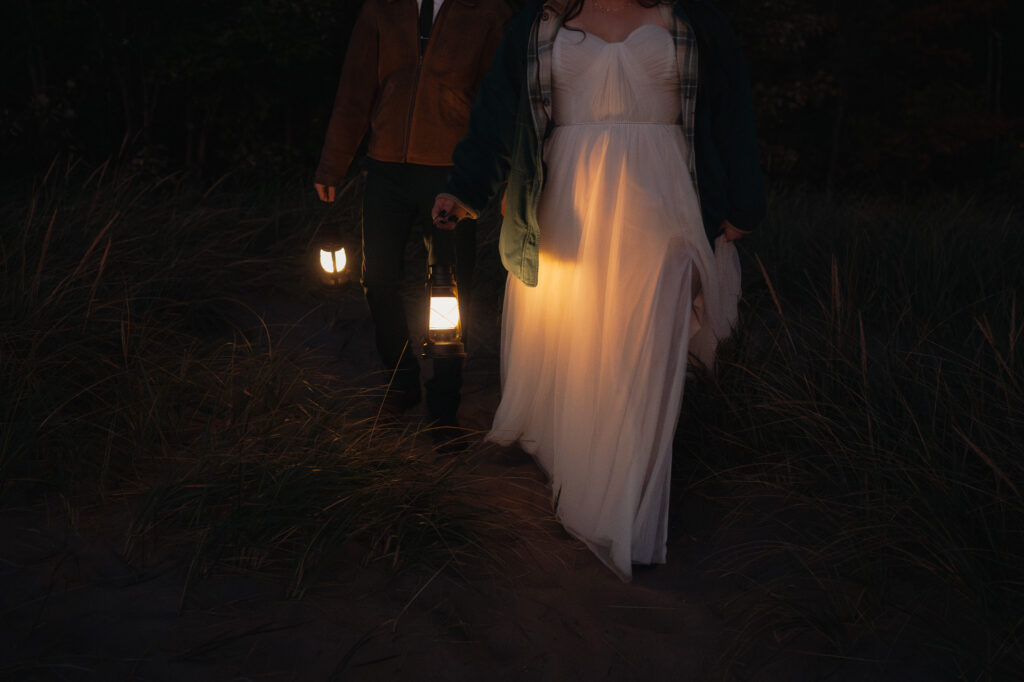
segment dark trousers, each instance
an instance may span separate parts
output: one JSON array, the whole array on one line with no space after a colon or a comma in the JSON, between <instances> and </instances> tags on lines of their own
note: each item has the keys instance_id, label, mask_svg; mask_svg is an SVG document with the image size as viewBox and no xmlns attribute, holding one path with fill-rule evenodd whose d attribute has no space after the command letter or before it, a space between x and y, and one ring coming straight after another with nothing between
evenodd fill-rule
<instances>
[{"instance_id":1,"label":"dark trousers","mask_svg":"<svg viewBox=\"0 0 1024 682\"><path fill-rule=\"evenodd\" d=\"M375 327L377 349L384 364L395 373L391 389L415 395L419 392L420 371L417 358L420 348L412 346L401 288L405 274L405 250L413 229L419 230L426 244L434 228L429 214L435 199L447 180L451 168L382 162L366 158L367 174L363 205L362 242L362 284ZM433 378L426 383L427 408L431 417L443 421L453 420L459 404L462 379L462 359L434 359ZM456 270L461 312L465 315L470 298L476 254L475 221L463 220L456 226ZM413 305L427 306L425 295L416 299ZM422 271L425 282L426 271L423 263Z\"/></svg>"}]
</instances>

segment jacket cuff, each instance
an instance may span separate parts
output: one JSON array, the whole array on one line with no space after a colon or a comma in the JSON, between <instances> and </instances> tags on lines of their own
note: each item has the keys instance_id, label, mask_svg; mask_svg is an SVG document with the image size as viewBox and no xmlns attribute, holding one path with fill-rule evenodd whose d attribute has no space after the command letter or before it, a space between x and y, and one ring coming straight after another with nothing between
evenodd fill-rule
<instances>
[{"instance_id":1,"label":"jacket cuff","mask_svg":"<svg viewBox=\"0 0 1024 682\"><path fill-rule=\"evenodd\" d=\"M314 183L321 184L328 186L339 186L344 179L346 172L351 164L353 157L348 155L346 158L341 159L341 163L333 163L329 165L321 162L314 175ZM340 168L340 172L336 172L335 168Z\"/></svg>"},{"instance_id":2,"label":"jacket cuff","mask_svg":"<svg viewBox=\"0 0 1024 682\"><path fill-rule=\"evenodd\" d=\"M753 228L748 222L746 226L743 226L735 220L730 218L726 218L719 222L718 228L721 233L722 229L722 223L727 221L735 228L744 234L750 234L754 232Z\"/></svg>"},{"instance_id":3,"label":"jacket cuff","mask_svg":"<svg viewBox=\"0 0 1024 682\"><path fill-rule=\"evenodd\" d=\"M742 232L749 234L755 232L757 226L761 220L760 216L739 213L723 218L719 223L719 227L723 221L728 220L731 224Z\"/></svg>"}]
</instances>

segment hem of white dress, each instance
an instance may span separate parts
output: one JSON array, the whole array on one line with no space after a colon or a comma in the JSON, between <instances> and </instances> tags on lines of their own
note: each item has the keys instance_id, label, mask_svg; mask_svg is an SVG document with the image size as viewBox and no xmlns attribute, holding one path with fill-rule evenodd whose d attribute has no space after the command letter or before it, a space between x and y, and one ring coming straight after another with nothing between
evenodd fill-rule
<instances>
[{"instance_id":1,"label":"hem of white dress","mask_svg":"<svg viewBox=\"0 0 1024 682\"><path fill-rule=\"evenodd\" d=\"M665 560L656 560L649 562L631 560L631 566L629 572L625 573L607 556L610 552L609 545L604 545L586 538L563 520L556 511L555 515L556 519L571 536L584 543L595 557L610 570L621 580L626 583L632 583L632 565L646 566L667 564Z\"/></svg>"},{"instance_id":2,"label":"hem of white dress","mask_svg":"<svg viewBox=\"0 0 1024 682\"><path fill-rule=\"evenodd\" d=\"M626 583L632 583L632 569L625 573L610 559L610 544L603 544L587 538L580 532L576 530L560 516L555 508L554 513L555 520L573 537L586 545L592 554L621 580ZM517 445L532 458L537 466L549 477L548 486L551 493L551 500L553 507L556 500L550 485L550 475L540 461L535 452L536 447L530 448L528 443L521 440L519 436L508 435L513 431L505 431L504 436L492 430L485 436L484 440L505 447ZM665 565L666 559L647 561L631 561L631 565L649 566L654 565Z\"/></svg>"}]
</instances>

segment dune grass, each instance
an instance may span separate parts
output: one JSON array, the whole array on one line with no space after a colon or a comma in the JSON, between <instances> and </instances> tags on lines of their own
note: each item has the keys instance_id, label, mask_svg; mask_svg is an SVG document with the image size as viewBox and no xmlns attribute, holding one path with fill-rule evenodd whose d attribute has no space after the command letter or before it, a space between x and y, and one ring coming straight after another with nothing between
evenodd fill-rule
<instances>
[{"instance_id":1,"label":"dune grass","mask_svg":"<svg viewBox=\"0 0 1024 682\"><path fill-rule=\"evenodd\" d=\"M36 184L28 201L15 199L3 205L0 250L0 396L0 499L9 504L47 503L62 506L73 524L104 506L126 510L121 519L124 555L139 561L171 550L190 558L190 577L224 566L288 576L291 593L301 595L327 557L343 553L390 567L437 566L487 554L479 534L497 528L480 502L460 492L468 475L430 449L427 437L416 428L378 417L380 390L356 387L331 375L329 358L316 358L254 314L244 297L282 291L315 312L322 303L306 275L308 246L318 229L353 230L354 198L326 213L297 188L232 188L230 180L201 188L179 177L148 178L110 163L89 173L61 159Z\"/></svg>"},{"instance_id":2,"label":"dune grass","mask_svg":"<svg viewBox=\"0 0 1024 682\"><path fill-rule=\"evenodd\" d=\"M733 577L738 590L722 608L735 631L718 665L723 679L745 679L795 679L794 656L828 667L852 662L889 667L901 655L933 660L941 676L966 680L1007 680L1024 667L1024 536L1024 469L1019 444L1024 436L1022 273L1013 256L1024 253L1022 220L1008 200L950 196L908 201L775 190L764 229L744 244L745 298L741 327L723 353L713 379L688 383L678 440L676 491L704 496L726 511L717 530L718 549L701 567ZM190 581L213 569L256 571L285 577L291 594L299 596L341 557L391 567L439 567L490 554L487 538L503 530L502 517L471 493L472 473L430 450L418 429L376 417L377 393L341 382L326 365L249 311L245 293L282 293L315 309L319 302L306 275L309 243L327 216L303 188L241 185L230 178L201 187L178 176L150 178L112 164L88 171L62 159L28 192L0 204L0 504L58 504L73 523L85 523L98 508L116 508L124 555L139 562L168 552L188 563ZM354 231L358 187L327 218L329 229ZM480 289L493 300L501 291L497 263L482 260Z\"/></svg>"},{"instance_id":3,"label":"dune grass","mask_svg":"<svg viewBox=\"0 0 1024 682\"><path fill-rule=\"evenodd\" d=\"M916 650L919 664L932 660L941 679L1003 680L1024 670L1024 460L1020 457L1024 430L1024 325L1019 302L1024 276L1013 254L1024 254L1024 225L1011 202L952 196L900 203L869 197L832 198L797 191L777 191L763 233L747 243L744 324L718 367L716 380L696 385L687 397L679 435L685 451L702 453L700 466L688 469L690 490L717 498L726 510L716 566L743 585L733 605L737 637L721 664L737 679L758 679L780 649L828 662L882 661Z\"/></svg>"}]
</instances>

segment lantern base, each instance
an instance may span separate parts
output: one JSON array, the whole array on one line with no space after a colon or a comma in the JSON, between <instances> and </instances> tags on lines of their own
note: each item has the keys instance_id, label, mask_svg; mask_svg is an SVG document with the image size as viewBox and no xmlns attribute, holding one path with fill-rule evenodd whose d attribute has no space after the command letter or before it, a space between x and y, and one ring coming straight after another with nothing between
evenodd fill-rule
<instances>
[{"instance_id":1,"label":"lantern base","mask_svg":"<svg viewBox=\"0 0 1024 682\"><path fill-rule=\"evenodd\" d=\"M464 344L460 342L433 343L429 342L424 342L420 356L424 358L431 359L465 358L467 355Z\"/></svg>"},{"instance_id":2,"label":"lantern base","mask_svg":"<svg viewBox=\"0 0 1024 682\"><path fill-rule=\"evenodd\" d=\"M320 289L328 293L338 293L348 290L352 284L352 279L347 274L343 276L332 276L326 273L321 275L319 281Z\"/></svg>"}]
</instances>

